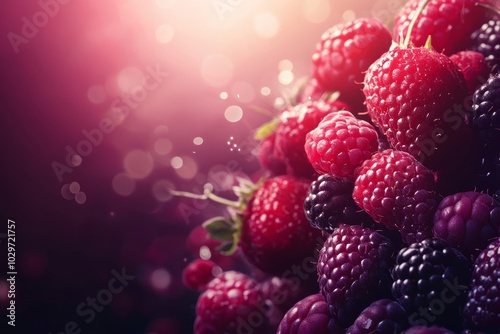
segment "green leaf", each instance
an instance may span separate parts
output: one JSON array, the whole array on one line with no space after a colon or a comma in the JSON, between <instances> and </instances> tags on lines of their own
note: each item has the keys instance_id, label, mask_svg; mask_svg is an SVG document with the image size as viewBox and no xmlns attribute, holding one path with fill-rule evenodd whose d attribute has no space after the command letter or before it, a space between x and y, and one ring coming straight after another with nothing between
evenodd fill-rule
<instances>
[{"instance_id":1,"label":"green leaf","mask_svg":"<svg viewBox=\"0 0 500 334\"><path fill-rule=\"evenodd\" d=\"M275 131L279 124L279 120L280 119L277 118L265 123L259 127L256 131L253 137L257 140L262 140L270 135Z\"/></svg>"},{"instance_id":2,"label":"green leaf","mask_svg":"<svg viewBox=\"0 0 500 334\"><path fill-rule=\"evenodd\" d=\"M229 242L224 243L216 249L222 254L228 256L232 255L237 249L237 243L236 245L235 243L231 241Z\"/></svg>"},{"instance_id":3,"label":"green leaf","mask_svg":"<svg viewBox=\"0 0 500 334\"><path fill-rule=\"evenodd\" d=\"M210 238L221 241L229 241L234 240L233 235L236 231L234 224L231 220L225 217L216 217L211 219L210 219L203 223L203 227L206 229L209 234Z\"/></svg>"}]
</instances>

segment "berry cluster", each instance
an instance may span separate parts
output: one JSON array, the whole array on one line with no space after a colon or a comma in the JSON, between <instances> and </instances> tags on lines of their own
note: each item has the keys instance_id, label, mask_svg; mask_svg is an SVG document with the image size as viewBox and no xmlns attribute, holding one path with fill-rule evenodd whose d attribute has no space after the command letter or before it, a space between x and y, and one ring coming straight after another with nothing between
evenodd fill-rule
<instances>
[{"instance_id":1,"label":"berry cluster","mask_svg":"<svg viewBox=\"0 0 500 334\"><path fill-rule=\"evenodd\" d=\"M224 333L499 333L500 325L500 76L499 66L500 13L494 8L477 0L409 0L394 19L393 30L374 18L361 18L333 26L321 36L311 60L312 74L290 105L278 110L279 115L256 131L256 138L260 140L258 157L265 177L256 183L245 181L235 188L239 201L226 201L208 191L201 197L229 205L228 213L203 224L210 238L203 244L228 256L234 262L228 266L218 257L212 261L196 259L185 268L184 283L200 294L196 307L195 334Z\"/></svg>"}]
</instances>

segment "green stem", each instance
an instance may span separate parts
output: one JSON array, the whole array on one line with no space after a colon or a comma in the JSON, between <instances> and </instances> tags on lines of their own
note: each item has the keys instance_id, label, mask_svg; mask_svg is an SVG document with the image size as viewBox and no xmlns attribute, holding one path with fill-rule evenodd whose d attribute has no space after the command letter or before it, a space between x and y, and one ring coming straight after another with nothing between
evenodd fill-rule
<instances>
[{"instance_id":1,"label":"green stem","mask_svg":"<svg viewBox=\"0 0 500 334\"><path fill-rule=\"evenodd\" d=\"M419 16L420 16L424 9L431 0L425 0L418 9L411 21L406 35L405 38L403 45L406 49L409 46L411 35L413 29Z\"/></svg>"}]
</instances>

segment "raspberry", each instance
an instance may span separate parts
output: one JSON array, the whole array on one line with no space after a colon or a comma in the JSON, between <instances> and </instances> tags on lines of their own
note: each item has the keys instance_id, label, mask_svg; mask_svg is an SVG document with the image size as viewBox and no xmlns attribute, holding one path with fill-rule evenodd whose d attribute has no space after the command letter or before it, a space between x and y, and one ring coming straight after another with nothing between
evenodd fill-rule
<instances>
[{"instance_id":1,"label":"raspberry","mask_svg":"<svg viewBox=\"0 0 500 334\"><path fill-rule=\"evenodd\" d=\"M405 242L409 244L432 236L432 220L438 201L433 173L422 165L412 156L408 153L389 149L375 154L372 158L364 162L355 183L353 197L356 203L362 208L377 222L381 223L389 229L397 229L401 234Z\"/></svg>"},{"instance_id":2,"label":"raspberry","mask_svg":"<svg viewBox=\"0 0 500 334\"><path fill-rule=\"evenodd\" d=\"M392 270L392 274L394 281L392 285L392 293L394 297L405 309L409 317L410 325L429 325L449 323L456 323L455 319L459 316L459 308L465 299L466 295L464 291L470 282L470 276L471 266L467 259L457 250L440 238L430 238L401 249L396 258L396 264Z\"/></svg>"},{"instance_id":3,"label":"raspberry","mask_svg":"<svg viewBox=\"0 0 500 334\"><path fill-rule=\"evenodd\" d=\"M461 51L452 55L449 57L453 62L460 70L463 75L468 89L468 93L472 95L475 91L489 76L489 69L487 65L484 57L481 53L473 51L467 50L469 51Z\"/></svg>"},{"instance_id":4,"label":"raspberry","mask_svg":"<svg viewBox=\"0 0 500 334\"><path fill-rule=\"evenodd\" d=\"M246 208L243 216L240 245L243 254L250 263L266 273L273 275L280 276L294 265L301 265L305 259L313 256L321 238L321 232L311 227L305 215L304 208L304 203L310 185L309 181L288 176L278 176L264 181L255 191Z\"/></svg>"},{"instance_id":5,"label":"raspberry","mask_svg":"<svg viewBox=\"0 0 500 334\"><path fill-rule=\"evenodd\" d=\"M297 105L283 112L279 120L279 124L276 130L276 135L274 151L276 157L281 160L284 161L288 175L315 179L315 171L307 159L304 147L307 134L316 127L325 116L333 112L351 109L348 105L338 100L330 102L326 102L322 100L316 101L308 101Z\"/></svg>"},{"instance_id":6,"label":"raspberry","mask_svg":"<svg viewBox=\"0 0 500 334\"><path fill-rule=\"evenodd\" d=\"M490 76L487 81L476 90L473 96L472 113L472 119L471 126L478 134L483 143L488 144L493 144L497 145L500 141L500 73Z\"/></svg>"},{"instance_id":7,"label":"raspberry","mask_svg":"<svg viewBox=\"0 0 500 334\"><path fill-rule=\"evenodd\" d=\"M385 298L387 299L381 299L374 302L364 309L355 321L353 325L349 327L346 333L349 334L368 334L372 333L387 334L399 333L408 326L406 322L406 315L402 306L393 300Z\"/></svg>"},{"instance_id":8,"label":"raspberry","mask_svg":"<svg viewBox=\"0 0 500 334\"><path fill-rule=\"evenodd\" d=\"M431 36L433 48L437 51L449 55L466 49L468 42L468 38L484 21L486 10L476 5L477 0L432 0L426 6L420 14L411 33L411 42L418 47L424 46L428 36ZM397 42L402 42L398 39L402 36L406 37L411 21L416 14L423 0L409 0L401 9L395 19L393 36L394 35Z\"/></svg>"},{"instance_id":9,"label":"raspberry","mask_svg":"<svg viewBox=\"0 0 500 334\"><path fill-rule=\"evenodd\" d=\"M258 156L260 165L271 173L271 176L275 176L282 175L286 174L286 166L283 160L277 157L274 152L276 134L273 132L268 136L263 139L259 142L259 149Z\"/></svg>"},{"instance_id":10,"label":"raspberry","mask_svg":"<svg viewBox=\"0 0 500 334\"><path fill-rule=\"evenodd\" d=\"M269 308L267 315L270 325L272 329L277 329L286 312L297 302L311 294L313 289L308 289L306 285L302 284L298 284L295 280L278 277L274 276L265 280L261 285L263 296ZM317 293L317 285L313 292Z\"/></svg>"},{"instance_id":11,"label":"raspberry","mask_svg":"<svg viewBox=\"0 0 500 334\"><path fill-rule=\"evenodd\" d=\"M209 282L206 289L200 296L197 302L196 307L197 319L194 330L195 334L241 333L244 327L252 326L253 333L267 333L267 321L261 310L263 300L261 291L259 289L259 284L251 278L241 273L233 271L228 271Z\"/></svg>"},{"instance_id":12,"label":"raspberry","mask_svg":"<svg viewBox=\"0 0 500 334\"><path fill-rule=\"evenodd\" d=\"M184 285L190 289L197 291L203 291L208 283L216 276L222 273L222 269L216 265L213 261L207 260L197 259L188 264L188 266L183 270L182 278Z\"/></svg>"},{"instance_id":13,"label":"raspberry","mask_svg":"<svg viewBox=\"0 0 500 334\"><path fill-rule=\"evenodd\" d=\"M464 316L468 324L488 333L496 333L500 332L500 244L500 238L496 238L479 255L474 264L474 271L472 275L472 279L471 288L467 296L467 301L464 308Z\"/></svg>"},{"instance_id":14,"label":"raspberry","mask_svg":"<svg viewBox=\"0 0 500 334\"><path fill-rule=\"evenodd\" d=\"M356 118L349 111L341 111L327 115L323 118L316 128L307 134L305 145L305 150L309 161L315 170L321 174L328 174L338 177L348 177L354 179L356 170L364 160L370 158L372 154L378 150L378 137L377 132L373 126L367 122Z\"/></svg>"},{"instance_id":15,"label":"raspberry","mask_svg":"<svg viewBox=\"0 0 500 334\"><path fill-rule=\"evenodd\" d=\"M491 196L477 192L470 191L459 193L445 197L439 205L434 217L434 225L433 232L435 236L443 239L462 252L466 256L475 258L479 253L483 249L487 246L490 240L500 235L500 205L494 202Z\"/></svg>"},{"instance_id":16,"label":"raspberry","mask_svg":"<svg viewBox=\"0 0 500 334\"><path fill-rule=\"evenodd\" d=\"M483 23L481 27L472 33L473 44L472 48L477 51L484 55L486 63L487 63L490 69L494 72L500 67L500 19L492 19L487 22Z\"/></svg>"},{"instance_id":17,"label":"raspberry","mask_svg":"<svg viewBox=\"0 0 500 334\"><path fill-rule=\"evenodd\" d=\"M319 176L316 180L311 183L308 196L306 198L304 206L307 218L313 227L323 230L328 233L332 232L334 228L340 224L363 224L368 227L373 226L373 221L354 201L352 197L352 192L354 188L354 183L351 179L345 178L338 178L325 174Z\"/></svg>"},{"instance_id":18,"label":"raspberry","mask_svg":"<svg viewBox=\"0 0 500 334\"><path fill-rule=\"evenodd\" d=\"M455 64L446 55L424 48L405 48L397 47L386 53L369 67L365 77L363 90L366 97L367 110L372 120L386 137L392 148L410 153L427 167L436 170L445 167L454 156L456 151L470 141L472 134L466 123L465 97L467 96L467 89L464 77Z\"/></svg>"},{"instance_id":19,"label":"raspberry","mask_svg":"<svg viewBox=\"0 0 500 334\"><path fill-rule=\"evenodd\" d=\"M372 62L389 49L392 39L389 30L379 21L374 19L360 18L346 23L334 25L323 34L312 57L313 76L317 81L319 86L326 91L339 91L341 99L354 107L362 107L363 97L360 84L363 80L363 74Z\"/></svg>"},{"instance_id":20,"label":"raspberry","mask_svg":"<svg viewBox=\"0 0 500 334\"><path fill-rule=\"evenodd\" d=\"M317 267L320 290L328 303L330 312L341 326L350 326L362 310L372 302L380 298L384 298L390 294L389 289L391 282L389 270L393 263L393 247L391 241L372 229L363 227L359 225L339 225L325 242L319 253Z\"/></svg>"},{"instance_id":21,"label":"raspberry","mask_svg":"<svg viewBox=\"0 0 500 334\"><path fill-rule=\"evenodd\" d=\"M277 334L333 334L343 332L342 328L337 325L329 313L328 306L324 298L321 294L315 294L308 296L296 303L284 316L278 328Z\"/></svg>"}]
</instances>

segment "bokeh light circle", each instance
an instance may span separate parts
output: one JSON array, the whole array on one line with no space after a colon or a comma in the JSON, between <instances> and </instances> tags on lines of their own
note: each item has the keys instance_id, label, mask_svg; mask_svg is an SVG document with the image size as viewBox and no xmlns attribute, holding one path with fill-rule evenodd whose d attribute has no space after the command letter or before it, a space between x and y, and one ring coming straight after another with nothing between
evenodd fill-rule
<instances>
[{"instance_id":1,"label":"bokeh light circle","mask_svg":"<svg viewBox=\"0 0 500 334\"><path fill-rule=\"evenodd\" d=\"M118 194L122 196L127 196L131 195L134 191L136 186L135 183L134 179L129 176L128 174L124 173L120 173L115 176L112 181L112 186L114 191Z\"/></svg>"},{"instance_id":2,"label":"bokeh light circle","mask_svg":"<svg viewBox=\"0 0 500 334\"><path fill-rule=\"evenodd\" d=\"M161 155L165 155L169 154L172 150L173 146L172 142L170 140L166 138L159 138L161 139L157 139L154 144L154 150L157 154Z\"/></svg>"},{"instance_id":3,"label":"bokeh light circle","mask_svg":"<svg viewBox=\"0 0 500 334\"><path fill-rule=\"evenodd\" d=\"M193 143L198 146L203 144L204 141L202 137L196 137L193 139Z\"/></svg>"},{"instance_id":4,"label":"bokeh light circle","mask_svg":"<svg viewBox=\"0 0 500 334\"><path fill-rule=\"evenodd\" d=\"M179 177L185 179L189 180L194 178L198 172L198 165L194 159L190 157L186 156L185 156L181 158L182 160L182 165L178 168L176 168L176 172Z\"/></svg>"},{"instance_id":5,"label":"bokeh light circle","mask_svg":"<svg viewBox=\"0 0 500 334\"><path fill-rule=\"evenodd\" d=\"M277 18L274 14L268 12L264 12L257 15L254 20L254 29L258 36L265 38L272 38L279 32L280 24Z\"/></svg>"},{"instance_id":6,"label":"bokeh light circle","mask_svg":"<svg viewBox=\"0 0 500 334\"><path fill-rule=\"evenodd\" d=\"M125 158L123 163L125 171L133 178L142 179L147 177L152 172L154 165L154 160L152 156L148 153L140 150L133 150L127 154Z\"/></svg>"},{"instance_id":7,"label":"bokeh light circle","mask_svg":"<svg viewBox=\"0 0 500 334\"><path fill-rule=\"evenodd\" d=\"M164 290L168 288L171 285L172 281L172 276L169 271L163 268L159 268L152 272L151 277L151 283L154 288L160 290Z\"/></svg>"},{"instance_id":8,"label":"bokeh light circle","mask_svg":"<svg viewBox=\"0 0 500 334\"><path fill-rule=\"evenodd\" d=\"M239 121L242 119L243 115L243 111L241 107L234 105L233 105L226 108L224 115L227 121L234 123Z\"/></svg>"},{"instance_id":9,"label":"bokeh light circle","mask_svg":"<svg viewBox=\"0 0 500 334\"><path fill-rule=\"evenodd\" d=\"M158 180L153 184L152 189L153 196L160 202L166 202L170 200L174 196L170 193L169 189L174 189L174 185L168 180Z\"/></svg>"},{"instance_id":10,"label":"bokeh light circle","mask_svg":"<svg viewBox=\"0 0 500 334\"><path fill-rule=\"evenodd\" d=\"M79 193L75 194L75 201L79 204L84 204L86 202L87 198L86 194L83 192L77 192Z\"/></svg>"},{"instance_id":11,"label":"bokeh light circle","mask_svg":"<svg viewBox=\"0 0 500 334\"><path fill-rule=\"evenodd\" d=\"M177 156L176 156L171 159L171 164L172 168L176 169L180 169L183 165L183 159L181 157Z\"/></svg>"}]
</instances>

